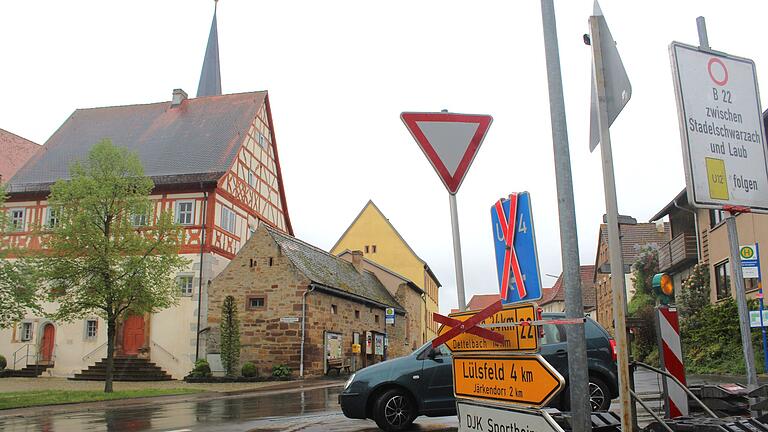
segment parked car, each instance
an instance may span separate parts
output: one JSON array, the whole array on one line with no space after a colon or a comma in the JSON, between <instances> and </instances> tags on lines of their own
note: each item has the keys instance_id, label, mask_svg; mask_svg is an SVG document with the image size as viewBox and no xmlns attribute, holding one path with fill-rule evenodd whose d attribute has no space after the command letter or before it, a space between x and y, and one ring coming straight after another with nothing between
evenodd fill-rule
<instances>
[{"instance_id":1,"label":"parked car","mask_svg":"<svg viewBox=\"0 0 768 432\"><path fill-rule=\"evenodd\" d=\"M344 415L350 418L373 419L382 430L389 431L405 430L418 416L424 415L432 417L456 414L452 372L452 355L444 344L433 349L430 341L409 355L370 366L354 373L346 383L338 399ZM616 361L615 343L606 330L589 317L585 326L589 374L589 396L593 410L608 410L612 399L618 397L618 383ZM547 324L543 326L540 354L566 379L566 387L549 405L565 411L569 410L567 347L564 324ZM564 318L564 314L543 313L544 319Z\"/></svg>"}]
</instances>

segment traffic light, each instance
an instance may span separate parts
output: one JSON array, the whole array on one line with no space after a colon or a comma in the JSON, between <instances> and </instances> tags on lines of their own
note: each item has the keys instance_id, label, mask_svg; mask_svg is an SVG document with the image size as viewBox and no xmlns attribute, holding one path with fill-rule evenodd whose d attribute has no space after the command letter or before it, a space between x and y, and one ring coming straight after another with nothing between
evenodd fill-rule
<instances>
[{"instance_id":1,"label":"traffic light","mask_svg":"<svg viewBox=\"0 0 768 432\"><path fill-rule=\"evenodd\" d=\"M671 304L674 300L674 286L672 278L668 273L657 273L652 280L652 286L655 294L662 304Z\"/></svg>"}]
</instances>

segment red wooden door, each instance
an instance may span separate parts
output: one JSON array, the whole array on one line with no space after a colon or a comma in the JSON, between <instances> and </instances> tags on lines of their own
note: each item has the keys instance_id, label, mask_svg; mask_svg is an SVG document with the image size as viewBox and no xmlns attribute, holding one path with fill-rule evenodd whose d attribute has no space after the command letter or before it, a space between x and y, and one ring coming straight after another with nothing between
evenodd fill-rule
<instances>
[{"instance_id":1,"label":"red wooden door","mask_svg":"<svg viewBox=\"0 0 768 432\"><path fill-rule=\"evenodd\" d=\"M49 362L52 358L53 351L55 338L55 327L49 323L44 326L43 333L40 350L41 356L41 360L45 362Z\"/></svg>"},{"instance_id":2,"label":"red wooden door","mask_svg":"<svg viewBox=\"0 0 768 432\"><path fill-rule=\"evenodd\" d=\"M142 316L130 316L125 321L123 325L123 353L127 355L133 355L138 354L138 349L144 346L144 328L145 324Z\"/></svg>"}]
</instances>

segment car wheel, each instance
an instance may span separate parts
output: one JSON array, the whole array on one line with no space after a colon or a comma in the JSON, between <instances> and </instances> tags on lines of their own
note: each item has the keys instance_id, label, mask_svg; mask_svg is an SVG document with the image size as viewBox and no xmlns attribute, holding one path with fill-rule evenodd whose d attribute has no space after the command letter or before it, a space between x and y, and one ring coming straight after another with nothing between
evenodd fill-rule
<instances>
[{"instance_id":1,"label":"car wheel","mask_svg":"<svg viewBox=\"0 0 768 432\"><path fill-rule=\"evenodd\" d=\"M374 411L373 416L375 421L379 428L387 432L400 431L404 430L409 427L416 417L416 405L409 396L401 390L393 389L385 392L378 398L374 406Z\"/></svg>"},{"instance_id":2,"label":"car wheel","mask_svg":"<svg viewBox=\"0 0 768 432\"><path fill-rule=\"evenodd\" d=\"M610 393L607 385L599 378L590 376L588 386L591 407L592 411L606 411L610 408L611 400Z\"/></svg>"}]
</instances>

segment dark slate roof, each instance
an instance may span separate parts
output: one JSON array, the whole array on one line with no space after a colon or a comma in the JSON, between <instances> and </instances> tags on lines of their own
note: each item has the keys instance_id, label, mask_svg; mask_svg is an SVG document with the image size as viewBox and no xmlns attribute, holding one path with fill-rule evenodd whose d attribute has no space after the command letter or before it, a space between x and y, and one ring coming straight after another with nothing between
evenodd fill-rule
<instances>
[{"instance_id":1,"label":"dark slate roof","mask_svg":"<svg viewBox=\"0 0 768 432\"><path fill-rule=\"evenodd\" d=\"M279 246L284 254L290 259L300 272L316 284L333 289L372 301L382 306L394 307L399 313L405 313L404 309L387 290L375 275L368 271L358 272L351 263L314 246L290 236L277 231L263 224L263 226Z\"/></svg>"},{"instance_id":2,"label":"dark slate roof","mask_svg":"<svg viewBox=\"0 0 768 432\"><path fill-rule=\"evenodd\" d=\"M137 153L144 167L145 174L153 178L157 184L175 184L218 179L231 165L258 110L264 103L267 91L254 92L186 99L177 107L171 108L170 101L148 104L82 109L76 110L48 140L44 145L9 182L9 192L47 191L49 185L59 179L67 179L70 163L84 159L93 145L105 138L111 139L112 143Z\"/></svg>"},{"instance_id":3,"label":"dark slate roof","mask_svg":"<svg viewBox=\"0 0 768 432\"><path fill-rule=\"evenodd\" d=\"M671 230L668 222L663 222L663 230L660 230L656 223L620 224L620 236L622 248L622 256L625 266L630 266L634 264L643 248L648 247L657 249L671 240L670 236ZM607 224L601 224L600 227L598 247L598 257L601 245L608 245ZM599 267L605 263L597 263Z\"/></svg>"}]
</instances>

